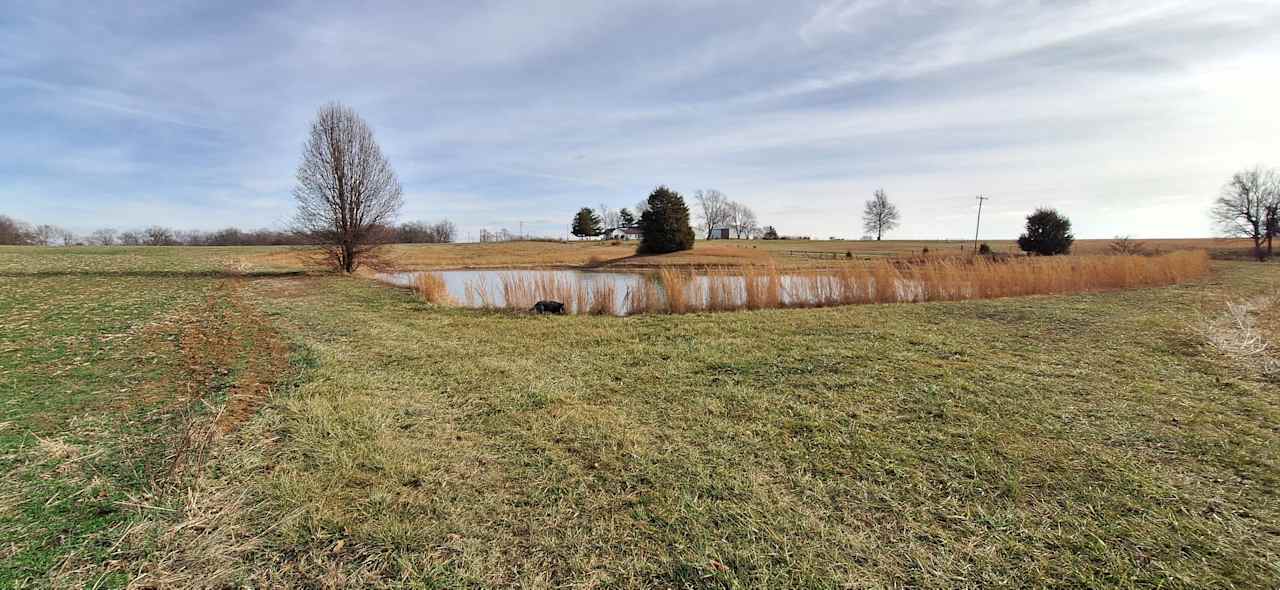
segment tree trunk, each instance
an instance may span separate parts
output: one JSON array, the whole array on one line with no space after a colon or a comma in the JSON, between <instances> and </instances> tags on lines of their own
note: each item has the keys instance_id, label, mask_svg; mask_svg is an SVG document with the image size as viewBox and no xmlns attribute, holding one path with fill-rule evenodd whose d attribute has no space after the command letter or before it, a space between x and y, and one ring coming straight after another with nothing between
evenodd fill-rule
<instances>
[{"instance_id":1,"label":"tree trunk","mask_svg":"<svg viewBox=\"0 0 1280 590\"><path fill-rule=\"evenodd\" d=\"M352 273L354 269L354 248L349 244L344 244L342 247L342 258L343 256L342 265L345 273Z\"/></svg>"}]
</instances>

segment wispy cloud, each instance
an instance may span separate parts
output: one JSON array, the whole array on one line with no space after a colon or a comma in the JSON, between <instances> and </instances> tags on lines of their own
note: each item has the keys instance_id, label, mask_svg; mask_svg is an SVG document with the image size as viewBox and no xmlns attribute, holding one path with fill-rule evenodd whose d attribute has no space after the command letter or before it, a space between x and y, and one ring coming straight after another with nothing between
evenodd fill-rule
<instances>
[{"instance_id":1,"label":"wispy cloud","mask_svg":"<svg viewBox=\"0 0 1280 590\"><path fill-rule=\"evenodd\" d=\"M496 0L478 3L366 7L339 3L286 3L260 7L149 2L100 7L41 3L0 8L0 84L6 129L0 142L0 213L80 227L161 223L194 228L272 225L288 218L293 171L307 124L318 105L333 99L347 101L370 121L406 185L406 217L451 217L467 231L524 221L529 231L560 235L577 207L603 202L631 206L659 182L687 192L715 186L752 205L784 232L857 237L860 202L882 185L905 211L901 237L960 237L978 192L992 196L991 237L1015 235L1022 213L1039 204L1063 207L1084 237L1207 235L1204 206L1233 169L1280 155L1280 124L1272 113L1280 85L1272 70L1280 58L1280 5L1268 2L1111 1L1100 2L840 0L823 2L651 1L534 3Z\"/></svg>"}]
</instances>

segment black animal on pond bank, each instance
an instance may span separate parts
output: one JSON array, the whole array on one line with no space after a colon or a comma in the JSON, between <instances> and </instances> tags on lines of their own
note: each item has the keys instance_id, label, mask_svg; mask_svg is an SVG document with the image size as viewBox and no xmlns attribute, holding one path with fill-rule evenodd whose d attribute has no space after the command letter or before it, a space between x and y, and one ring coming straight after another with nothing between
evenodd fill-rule
<instances>
[{"instance_id":1,"label":"black animal on pond bank","mask_svg":"<svg viewBox=\"0 0 1280 590\"><path fill-rule=\"evenodd\" d=\"M531 310L532 312L540 314L548 313L553 314L565 314L565 307L563 303L549 300L543 300L536 303Z\"/></svg>"}]
</instances>

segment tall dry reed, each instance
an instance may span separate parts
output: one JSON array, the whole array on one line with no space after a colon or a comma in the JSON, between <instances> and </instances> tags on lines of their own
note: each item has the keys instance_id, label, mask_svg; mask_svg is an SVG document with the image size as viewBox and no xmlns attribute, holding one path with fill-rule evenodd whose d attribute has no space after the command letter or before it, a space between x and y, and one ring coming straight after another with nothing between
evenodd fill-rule
<instances>
[{"instance_id":1,"label":"tall dry reed","mask_svg":"<svg viewBox=\"0 0 1280 590\"><path fill-rule=\"evenodd\" d=\"M666 313L681 314L696 310L691 307L690 287L693 282L692 274L686 269L670 267L663 267L658 270L657 277L666 303L665 308Z\"/></svg>"},{"instance_id":2,"label":"tall dry reed","mask_svg":"<svg viewBox=\"0 0 1280 590\"><path fill-rule=\"evenodd\" d=\"M791 307L815 307L868 303L944 301L1043 294L1056 294L1168 285L1200 277L1209 271L1208 255L1202 251L1177 251L1157 256L1078 256L994 259L985 257L959 258L931 257L902 261L882 261L827 270L806 270L783 273L771 265L705 269L699 274L686 268L666 267L628 287L624 296L619 298L617 283L605 278L581 279L566 275L511 273L500 277L501 298L490 292L485 282L467 284L468 305L496 308L499 301L509 309L527 309L538 299L554 299L567 303L570 313L593 314L681 313Z\"/></svg>"},{"instance_id":3,"label":"tall dry reed","mask_svg":"<svg viewBox=\"0 0 1280 590\"><path fill-rule=\"evenodd\" d=\"M586 312L595 315L619 315L621 311L618 305L617 296L617 285L613 280L602 278L595 278L590 285L589 305Z\"/></svg>"},{"instance_id":4,"label":"tall dry reed","mask_svg":"<svg viewBox=\"0 0 1280 590\"><path fill-rule=\"evenodd\" d=\"M414 275L413 288L426 303L439 303L444 304L453 303L449 293L444 279L439 273L421 272Z\"/></svg>"},{"instance_id":5,"label":"tall dry reed","mask_svg":"<svg viewBox=\"0 0 1280 590\"><path fill-rule=\"evenodd\" d=\"M650 275L643 275L641 280L634 284L628 286L624 299L624 308L628 315L651 313L658 313L664 311L664 302L657 283L657 279Z\"/></svg>"}]
</instances>

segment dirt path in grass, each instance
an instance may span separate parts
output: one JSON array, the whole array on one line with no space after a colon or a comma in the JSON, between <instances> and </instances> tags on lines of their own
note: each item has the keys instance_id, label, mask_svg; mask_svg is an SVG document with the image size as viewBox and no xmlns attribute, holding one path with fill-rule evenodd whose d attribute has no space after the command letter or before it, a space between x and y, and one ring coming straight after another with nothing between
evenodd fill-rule
<instances>
[{"instance_id":1,"label":"dirt path in grass","mask_svg":"<svg viewBox=\"0 0 1280 590\"><path fill-rule=\"evenodd\" d=\"M269 399L276 385L288 371L289 356L288 347L268 317L245 299L245 278L233 277L220 282L211 289L202 305L183 319L178 345L185 371L184 387L204 393L204 408L194 407L173 453L169 474L172 478L201 471L210 444L237 429L251 418Z\"/></svg>"}]
</instances>

